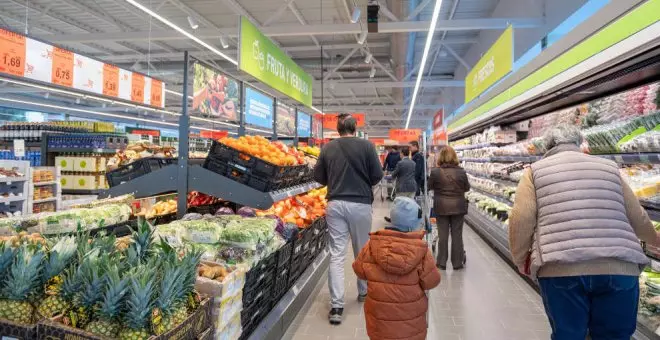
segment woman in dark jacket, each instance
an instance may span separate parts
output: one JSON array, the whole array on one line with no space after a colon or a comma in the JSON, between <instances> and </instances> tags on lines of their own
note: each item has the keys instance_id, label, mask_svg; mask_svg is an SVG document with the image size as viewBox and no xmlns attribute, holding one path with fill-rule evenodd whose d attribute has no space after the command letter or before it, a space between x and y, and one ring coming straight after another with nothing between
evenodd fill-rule
<instances>
[{"instance_id":1,"label":"woman in dark jacket","mask_svg":"<svg viewBox=\"0 0 660 340\"><path fill-rule=\"evenodd\" d=\"M451 147L447 146L440 150L437 160L438 168L432 169L429 179L429 190L434 190L434 207L439 235L437 249L437 267L445 271L448 257L448 247L449 235L451 230L451 260L454 270L463 269L465 264L465 254L462 233L464 216L467 212L468 205L464 195L470 188L466 172L459 165L457 154Z\"/></svg>"}]
</instances>

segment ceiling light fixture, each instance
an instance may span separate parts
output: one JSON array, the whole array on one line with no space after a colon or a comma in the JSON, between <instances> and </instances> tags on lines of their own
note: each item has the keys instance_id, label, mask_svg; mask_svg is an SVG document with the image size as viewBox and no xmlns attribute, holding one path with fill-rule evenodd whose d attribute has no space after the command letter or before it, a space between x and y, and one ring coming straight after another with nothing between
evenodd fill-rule
<instances>
[{"instance_id":1,"label":"ceiling light fixture","mask_svg":"<svg viewBox=\"0 0 660 340\"><path fill-rule=\"evenodd\" d=\"M351 23L355 24L356 23L359 21L361 14L361 10L358 6L354 6L351 17Z\"/></svg>"},{"instance_id":2,"label":"ceiling light fixture","mask_svg":"<svg viewBox=\"0 0 660 340\"><path fill-rule=\"evenodd\" d=\"M196 30L199 26L199 25L197 21L194 17L190 16L188 16L187 19L190 26L193 30Z\"/></svg>"},{"instance_id":3,"label":"ceiling light fixture","mask_svg":"<svg viewBox=\"0 0 660 340\"><path fill-rule=\"evenodd\" d=\"M441 57L447 57L448 55L447 51L443 50L440 50L439 55Z\"/></svg>"},{"instance_id":4,"label":"ceiling light fixture","mask_svg":"<svg viewBox=\"0 0 660 340\"><path fill-rule=\"evenodd\" d=\"M417 77L413 93L407 118L406 120L405 129L408 129L418 93L420 87L421 81L424 76L425 67L430 50L436 28L441 6L443 1L441 0L436 0L435 6L433 12L429 29L426 39L424 50L421 61L420 68L417 74Z\"/></svg>"},{"instance_id":5,"label":"ceiling light fixture","mask_svg":"<svg viewBox=\"0 0 660 340\"><path fill-rule=\"evenodd\" d=\"M134 0L124 0L146 13L173 29L204 47L210 51L222 57L234 65L238 66L238 62L234 59L223 53L217 49L210 45L168 20L146 7Z\"/></svg>"},{"instance_id":6,"label":"ceiling light fixture","mask_svg":"<svg viewBox=\"0 0 660 340\"><path fill-rule=\"evenodd\" d=\"M376 73L376 70L374 66L373 65L370 71L369 77L372 78L374 78Z\"/></svg>"},{"instance_id":7,"label":"ceiling light fixture","mask_svg":"<svg viewBox=\"0 0 660 340\"><path fill-rule=\"evenodd\" d=\"M311 109L321 114L324 114L322 111L313 106L311 106Z\"/></svg>"},{"instance_id":8,"label":"ceiling light fixture","mask_svg":"<svg viewBox=\"0 0 660 340\"><path fill-rule=\"evenodd\" d=\"M228 44L227 39L224 34L221 34L220 37L221 46L225 49L227 49L229 46L229 42Z\"/></svg>"},{"instance_id":9,"label":"ceiling light fixture","mask_svg":"<svg viewBox=\"0 0 660 340\"><path fill-rule=\"evenodd\" d=\"M374 55L370 52L367 52L367 54L365 58L365 63L367 63L367 64L371 63L373 56Z\"/></svg>"},{"instance_id":10,"label":"ceiling light fixture","mask_svg":"<svg viewBox=\"0 0 660 340\"><path fill-rule=\"evenodd\" d=\"M366 31L362 31L360 35L357 40L358 44L363 45L366 41L368 32Z\"/></svg>"}]
</instances>

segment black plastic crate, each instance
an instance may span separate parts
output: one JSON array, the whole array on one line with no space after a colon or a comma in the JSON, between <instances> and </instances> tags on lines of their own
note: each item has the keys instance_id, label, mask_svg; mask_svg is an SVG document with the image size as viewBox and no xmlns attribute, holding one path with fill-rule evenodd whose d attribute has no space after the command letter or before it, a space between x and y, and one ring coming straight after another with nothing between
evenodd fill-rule
<instances>
[{"instance_id":1,"label":"black plastic crate","mask_svg":"<svg viewBox=\"0 0 660 340\"><path fill-rule=\"evenodd\" d=\"M149 173L160 169L170 164L171 161L165 158L149 157L137 160L129 164L125 165L107 173L106 172L106 177L109 187L114 187Z\"/></svg>"},{"instance_id":2,"label":"black plastic crate","mask_svg":"<svg viewBox=\"0 0 660 340\"><path fill-rule=\"evenodd\" d=\"M290 267L284 267L278 270L275 274L273 285L271 291L271 296L274 303L278 302L281 297L288 291L289 285L289 277Z\"/></svg>"},{"instance_id":3,"label":"black plastic crate","mask_svg":"<svg viewBox=\"0 0 660 340\"><path fill-rule=\"evenodd\" d=\"M289 242L282 246L276 253L276 265L278 272L282 268L286 267L290 267L291 259L293 252L293 242Z\"/></svg>"},{"instance_id":4,"label":"black plastic crate","mask_svg":"<svg viewBox=\"0 0 660 340\"><path fill-rule=\"evenodd\" d=\"M244 288L248 289L256 286L266 279L265 274L276 269L276 254L274 253L267 257L268 258L263 259L253 267L246 273L245 283Z\"/></svg>"},{"instance_id":5,"label":"black plastic crate","mask_svg":"<svg viewBox=\"0 0 660 340\"><path fill-rule=\"evenodd\" d=\"M265 300L270 300L272 294L273 284L275 276L275 271L270 271L268 277L268 281L263 281L261 285L256 287L252 287L248 289L244 289L242 299L243 305L243 309L251 309L252 307L261 303Z\"/></svg>"},{"instance_id":6,"label":"black plastic crate","mask_svg":"<svg viewBox=\"0 0 660 340\"><path fill-rule=\"evenodd\" d=\"M209 157L207 157L204 162L203 167L211 171L221 175L226 176L227 174L228 167L227 162L220 159Z\"/></svg>"},{"instance_id":7,"label":"black plastic crate","mask_svg":"<svg viewBox=\"0 0 660 340\"><path fill-rule=\"evenodd\" d=\"M245 304L241 313L241 323L244 327L253 323L260 323L267 314L269 312L272 305L272 300L270 295L263 295L257 299L259 300L246 307Z\"/></svg>"},{"instance_id":8,"label":"black plastic crate","mask_svg":"<svg viewBox=\"0 0 660 340\"><path fill-rule=\"evenodd\" d=\"M298 238L294 240L293 244L293 248L291 257L295 259L296 258L302 255L302 254L307 248L313 236L310 229L299 229Z\"/></svg>"}]
</instances>

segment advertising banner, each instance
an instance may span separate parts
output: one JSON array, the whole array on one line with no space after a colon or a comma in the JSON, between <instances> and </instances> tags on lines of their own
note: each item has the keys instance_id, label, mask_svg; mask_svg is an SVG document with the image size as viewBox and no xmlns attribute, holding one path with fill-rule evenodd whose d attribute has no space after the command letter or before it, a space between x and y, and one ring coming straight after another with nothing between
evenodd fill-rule
<instances>
[{"instance_id":1,"label":"advertising banner","mask_svg":"<svg viewBox=\"0 0 660 340\"><path fill-rule=\"evenodd\" d=\"M0 73L64 87L83 93L97 94L145 105L163 108L164 102L165 86L161 81L108 64L102 62L47 43L42 42L8 30L0 29Z\"/></svg>"},{"instance_id":2,"label":"advertising banner","mask_svg":"<svg viewBox=\"0 0 660 340\"><path fill-rule=\"evenodd\" d=\"M151 129L147 129L130 127L126 127L125 130L127 134L141 135L157 137L161 135L160 130Z\"/></svg>"},{"instance_id":3,"label":"advertising banner","mask_svg":"<svg viewBox=\"0 0 660 340\"><path fill-rule=\"evenodd\" d=\"M327 113L324 115L316 115L322 118L323 124L323 129L336 130L337 128L337 124L339 113ZM350 113L356 119L358 128L365 126L366 122L366 118L364 113Z\"/></svg>"},{"instance_id":4,"label":"advertising banner","mask_svg":"<svg viewBox=\"0 0 660 340\"><path fill-rule=\"evenodd\" d=\"M323 119L321 114L317 114L312 116L312 133L314 138L321 138L322 136L323 125L322 124Z\"/></svg>"},{"instance_id":5,"label":"advertising banner","mask_svg":"<svg viewBox=\"0 0 660 340\"><path fill-rule=\"evenodd\" d=\"M439 109L434 116L432 126L434 130L439 128L442 127L443 127L444 115L444 109Z\"/></svg>"},{"instance_id":6,"label":"advertising banner","mask_svg":"<svg viewBox=\"0 0 660 340\"><path fill-rule=\"evenodd\" d=\"M245 86L245 123L271 129L273 128L273 122L274 100L273 98L262 93L250 87Z\"/></svg>"},{"instance_id":7,"label":"advertising banner","mask_svg":"<svg viewBox=\"0 0 660 340\"><path fill-rule=\"evenodd\" d=\"M215 118L233 121L238 121L238 116L237 111L239 104L239 84L236 80L225 75L217 71L198 62L193 65L194 80L193 81L193 100L192 111L194 115L198 115L207 118Z\"/></svg>"},{"instance_id":8,"label":"advertising banner","mask_svg":"<svg viewBox=\"0 0 660 340\"><path fill-rule=\"evenodd\" d=\"M475 65L468 74L465 80L465 103L469 102L478 96L495 83L513 70L513 29L510 25Z\"/></svg>"},{"instance_id":9,"label":"advertising banner","mask_svg":"<svg viewBox=\"0 0 660 340\"><path fill-rule=\"evenodd\" d=\"M422 129L390 129L389 132L389 139L394 140L401 143L407 143L413 141L418 141L422 133Z\"/></svg>"},{"instance_id":10,"label":"advertising banner","mask_svg":"<svg viewBox=\"0 0 660 340\"><path fill-rule=\"evenodd\" d=\"M240 34L239 69L253 76L265 84L298 101L308 107L312 106L312 78L276 45L245 17L241 17Z\"/></svg>"},{"instance_id":11,"label":"advertising banner","mask_svg":"<svg viewBox=\"0 0 660 340\"><path fill-rule=\"evenodd\" d=\"M311 132L312 124L310 115L300 111L298 111L297 118L297 133L298 137L309 137L311 136Z\"/></svg>"},{"instance_id":12,"label":"advertising banner","mask_svg":"<svg viewBox=\"0 0 660 340\"><path fill-rule=\"evenodd\" d=\"M277 135L284 135L293 137L295 133L296 129L295 125L296 121L295 116L295 110L287 106L278 103L276 112L277 116L276 120L277 126Z\"/></svg>"}]
</instances>

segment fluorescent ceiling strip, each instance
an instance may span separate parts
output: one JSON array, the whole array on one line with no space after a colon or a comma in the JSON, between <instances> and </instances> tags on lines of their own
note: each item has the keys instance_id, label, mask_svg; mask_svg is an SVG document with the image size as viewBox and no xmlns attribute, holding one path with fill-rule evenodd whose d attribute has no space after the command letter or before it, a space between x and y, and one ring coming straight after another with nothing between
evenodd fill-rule
<instances>
[{"instance_id":1,"label":"fluorescent ceiling strip","mask_svg":"<svg viewBox=\"0 0 660 340\"><path fill-rule=\"evenodd\" d=\"M405 129L408 129L410 121L414 108L421 81L424 76L425 71L425 67L430 50L433 39L434 34L440 11L443 0L437 0L436 1L431 21L428 33L427 34L426 41L420 67L417 74L417 77L409 110L408 115L406 121Z\"/></svg>"},{"instance_id":2,"label":"fluorescent ceiling strip","mask_svg":"<svg viewBox=\"0 0 660 340\"><path fill-rule=\"evenodd\" d=\"M238 62L234 59L223 53L209 44L196 37L190 33L153 11L134 0L124 0L126 1L144 12L155 18L164 24L168 26L202 46L206 48L210 51L222 57L233 64L238 66Z\"/></svg>"},{"instance_id":3,"label":"fluorescent ceiling strip","mask_svg":"<svg viewBox=\"0 0 660 340\"><path fill-rule=\"evenodd\" d=\"M89 98L100 101L112 104L117 104L131 108L137 109L137 108L151 111L161 113L165 113L177 116L181 115L174 112L141 105L137 104L132 104L121 101L117 101L101 97L96 96L92 94L88 94L69 91L53 87L39 85L28 82L21 81L7 78L3 77L0 77L0 81L33 88L41 89L45 91L64 94L84 98Z\"/></svg>"},{"instance_id":4,"label":"fluorescent ceiling strip","mask_svg":"<svg viewBox=\"0 0 660 340\"><path fill-rule=\"evenodd\" d=\"M311 109L319 113L324 115L324 113L320 110L313 106L311 106Z\"/></svg>"}]
</instances>

